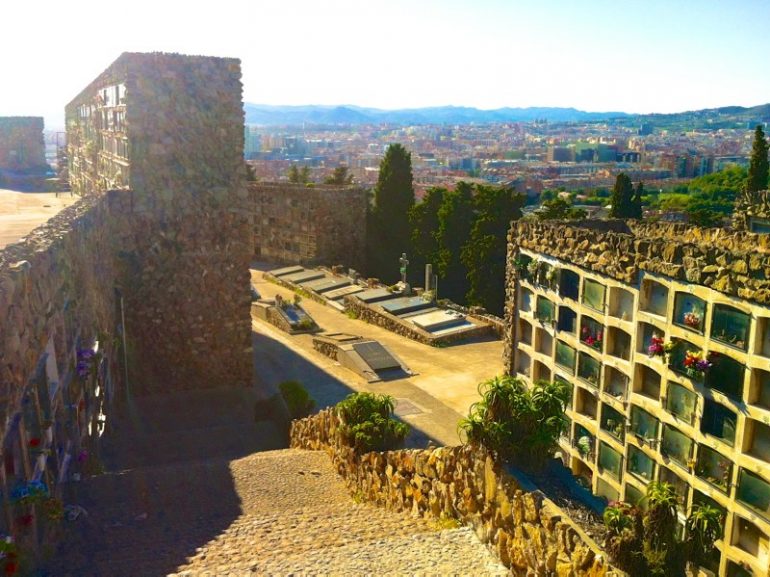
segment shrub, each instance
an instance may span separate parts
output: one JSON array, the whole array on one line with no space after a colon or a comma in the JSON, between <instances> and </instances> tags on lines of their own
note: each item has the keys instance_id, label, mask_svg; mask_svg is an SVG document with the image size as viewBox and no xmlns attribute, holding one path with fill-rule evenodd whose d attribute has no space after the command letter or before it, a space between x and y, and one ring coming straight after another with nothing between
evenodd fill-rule
<instances>
[{"instance_id":1,"label":"shrub","mask_svg":"<svg viewBox=\"0 0 770 577\"><path fill-rule=\"evenodd\" d=\"M341 432L342 440L360 453L393 449L402 445L409 431L409 426L391 417L394 406L392 396L367 393L353 393L336 405L336 411L342 421Z\"/></svg>"},{"instance_id":2,"label":"shrub","mask_svg":"<svg viewBox=\"0 0 770 577\"><path fill-rule=\"evenodd\" d=\"M314 321L308 318L304 318L297 323L297 329L302 330L311 330L315 328L315 324Z\"/></svg>"},{"instance_id":3,"label":"shrub","mask_svg":"<svg viewBox=\"0 0 770 577\"><path fill-rule=\"evenodd\" d=\"M502 459L513 460L526 467L539 468L556 449L558 438L566 428L567 422L564 411L570 395L570 388L563 383L540 381L529 388L520 380L509 376L497 377L481 383L478 390L482 399L472 406L468 417L460 422L460 426L469 443L483 445Z\"/></svg>"},{"instance_id":4,"label":"shrub","mask_svg":"<svg viewBox=\"0 0 770 577\"><path fill-rule=\"evenodd\" d=\"M310 414L315 407L315 402L301 383L290 379L279 384L279 390L286 404L292 419L302 418Z\"/></svg>"}]
</instances>

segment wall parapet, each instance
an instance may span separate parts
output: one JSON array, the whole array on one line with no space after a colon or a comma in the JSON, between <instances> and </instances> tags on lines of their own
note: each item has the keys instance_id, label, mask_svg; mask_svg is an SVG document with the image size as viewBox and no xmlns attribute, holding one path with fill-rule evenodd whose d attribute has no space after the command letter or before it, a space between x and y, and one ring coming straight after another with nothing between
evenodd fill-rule
<instances>
[{"instance_id":1,"label":"wall parapet","mask_svg":"<svg viewBox=\"0 0 770 577\"><path fill-rule=\"evenodd\" d=\"M770 304L770 235L716 228L701 228L680 224L627 221L557 221L539 222L524 220L514 223L509 234L509 269L520 248L543 253L628 284L637 284L641 270L708 287L720 292L760 304Z\"/></svg>"},{"instance_id":2,"label":"wall parapet","mask_svg":"<svg viewBox=\"0 0 770 577\"><path fill-rule=\"evenodd\" d=\"M600 548L572 523L565 514L539 491L525 492L517 484L484 449L467 445L420 450L410 449L359 454L341 442L338 433L341 421L332 408L307 418L293 421L290 433L291 447L327 451L351 493L377 505L431 519L454 519L472 527L478 536L516 576L554 574L566 577L591 577L619 576L624 574L610 566Z\"/></svg>"}]
</instances>

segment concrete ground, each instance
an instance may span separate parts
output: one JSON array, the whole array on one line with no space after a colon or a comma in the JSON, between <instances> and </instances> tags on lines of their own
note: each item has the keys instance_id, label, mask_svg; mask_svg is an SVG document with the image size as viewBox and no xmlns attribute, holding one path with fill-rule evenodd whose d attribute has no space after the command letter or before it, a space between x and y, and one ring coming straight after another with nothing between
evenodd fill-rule
<instances>
[{"instance_id":1,"label":"concrete ground","mask_svg":"<svg viewBox=\"0 0 770 577\"><path fill-rule=\"evenodd\" d=\"M402 401L396 412L415 429L416 438L412 439L412 444L419 444L419 435L445 445L458 445L457 422L468 413L469 406L478 400L477 384L503 372L502 341L492 339L438 348L419 343L357 319L352 319L336 310L306 298L301 303L322 329L328 332L344 332L377 340L387 347L416 374L408 378L369 384L364 379L313 349L312 335L289 335L262 321L253 321L255 336L255 370L263 386L274 387L278 382L289 379L299 380L308 388L321 407L334 404L353 391L369 391L389 394ZM275 267L257 262L252 269L252 283L263 298L273 298L277 293L291 301L292 292L263 279L263 271Z\"/></svg>"},{"instance_id":2,"label":"concrete ground","mask_svg":"<svg viewBox=\"0 0 770 577\"><path fill-rule=\"evenodd\" d=\"M0 188L0 248L18 241L34 229L44 223L63 209L77 200L77 196L71 196L70 192L54 193L32 192L19 192Z\"/></svg>"}]
</instances>

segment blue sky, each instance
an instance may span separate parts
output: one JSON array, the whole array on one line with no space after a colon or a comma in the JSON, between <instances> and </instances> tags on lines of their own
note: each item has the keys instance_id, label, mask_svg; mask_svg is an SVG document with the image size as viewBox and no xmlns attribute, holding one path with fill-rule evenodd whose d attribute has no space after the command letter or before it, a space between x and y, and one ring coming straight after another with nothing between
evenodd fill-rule
<instances>
[{"instance_id":1,"label":"blue sky","mask_svg":"<svg viewBox=\"0 0 770 577\"><path fill-rule=\"evenodd\" d=\"M61 124L63 106L124 51L166 51L242 58L245 101L274 104L351 104L389 108L429 106L450 104L490 108L506 106L573 106L588 111L668 112L729 105L753 105L770 102L770 74L766 63L770 53L770 0L668 0L664 1L530 0L218 0L207 3L136 0L126 2L38 0L7 0L0 4L0 115L46 115L49 125Z\"/></svg>"}]
</instances>

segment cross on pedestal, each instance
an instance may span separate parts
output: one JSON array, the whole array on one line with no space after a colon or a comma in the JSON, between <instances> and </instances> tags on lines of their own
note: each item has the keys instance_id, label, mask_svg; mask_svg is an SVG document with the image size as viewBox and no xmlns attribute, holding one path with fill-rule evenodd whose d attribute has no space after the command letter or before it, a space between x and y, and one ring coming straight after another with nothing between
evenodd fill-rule
<instances>
[{"instance_id":1,"label":"cross on pedestal","mask_svg":"<svg viewBox=\"0 0 770 577\"><path fill-rule=\"evenodd\" d=\"M405 285L407 281L407 267L409 263L406 253L402 253L402 254L399 260L401 267L400 266L401 280Z\"/></svg>"}]
</instances>

